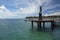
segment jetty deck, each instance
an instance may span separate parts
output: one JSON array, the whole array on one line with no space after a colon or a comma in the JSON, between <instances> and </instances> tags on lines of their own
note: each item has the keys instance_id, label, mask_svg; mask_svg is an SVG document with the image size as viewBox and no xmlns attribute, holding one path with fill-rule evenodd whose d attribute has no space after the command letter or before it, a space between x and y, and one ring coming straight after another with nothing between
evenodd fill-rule
<instances>
[{"instance_id":1,"label":"jetty deck","mask_svg":"<svg viewBox=\"0 0 60 40\"><path fill-rule=\"evenodd\" d=\"M54 20L28 20L31 21L32 29L33 27L33 22L36 22L37 23L37 27L40 31L42 27L41 28L41 24L40 26L39 23L43 23L43 30L45 30L45 23L47 22L51 22L51 29L53 32L54 24Z\"/></svg>"},{"instance_id":2,"label":"jetty deck","mask_svg":"<svg viewBox=\"0 0 60 40\"><path fill-rule=\"evenodd\" d=\"M55 20L30 20L28 21L39 22L53 22Z\"/></svg>"}]
</instances>

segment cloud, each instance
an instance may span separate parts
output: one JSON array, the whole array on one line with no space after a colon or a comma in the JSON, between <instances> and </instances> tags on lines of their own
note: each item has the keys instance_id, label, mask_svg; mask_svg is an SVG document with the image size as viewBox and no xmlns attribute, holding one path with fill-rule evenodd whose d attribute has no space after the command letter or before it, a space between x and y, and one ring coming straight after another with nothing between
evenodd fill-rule
<instances>
[{"instance_id":1,"label":"cloud","mask_svg":"<svg viewBox=\"0 0 60 40\"><path fill-rule=\"evenodd\" d=\"M56 16L60 15L60 11L57 12L49 14L45 14L44 16Z\"/></svg>"},{"instance_id":2,"label":"cloud","mask_svg":"<svg viewBox=\"0 0 60 40\"><path fill-rule=\"evenodd\" d=\"M55 8L60 7L60 4L56 4L58 5L51 5L44 8L43 11L50 9L51 9ZM52 6L53 6L53 7L52 8Z\"/></svg>"},{"instance_id":3,"label":"cloud","mask_svg":"<svg viewBox=\"0 0 60 40\"><path fill-rule=\"evenodd\" d=\"M26 8L20 8L20 12L24 14L33 14L37 12L38 12L37 7L33 4L28 7Z\"/></svg>"},{"instance_id":4,"label":"cloud","mask_svg":"<svg viewBox=\"0 0 60 40\"><path fill-rule=\"evenodd\" d=\"M18 9L14 11L14 12L7 9L4 5L0 6L0 19L3 18L23 18L27 16L31 16L29 15L33 16L34 14L38 14L39 12L39 8L42 4L43 8L43 11L50 9L52 9L58 7L60 5L55 5L52 7L51 5L47 6L47 5L51 3L51 0L15 0L13 6L17 8L18 8ZM46 16L55 14L56 16L56 13L52 13L54 14L45 14ZM53 12L53 11L52 10L52 12Z\"/></svg>"},{"instance_id":5,"label":"cloud","mask_svg":"<svg viewBox=\"0 0 60 40\"><path fill-rule=\"evenodd\" d=\"M9 9L8 11L4 5L3 5L1 6L0 7L0 11L2 11L2 10L6 12L9 12Z\"/></svg>"},{"instance_id":6,"label":"cloud","mask_svg":"<svg viewBox=\"0 0 60 40\"><path fill-rule=\"evenodd\" d=\"M15 13L9 11L3 4L1 7L0 5L0 19L11 18L15 18L13 17L17 16L17 14L13 14Z\"/></svg>"},{"instance_id":7,"label":"cloud","mask_svg":"<svg viewBox=\"0 0 60 40\"><path fill-rule=\"evenodd\" d=\"M16 0L15 3L16 7L19 7L18 12L19 10L21 14L22 13L23 15L32 14L30 15L35 14L39 12L39 8L41 4L42 5L45 3L49 3L51 1L47 0ZM26 7L25 8L25 6L26 6Z\"/></svg>"}]
</instances>

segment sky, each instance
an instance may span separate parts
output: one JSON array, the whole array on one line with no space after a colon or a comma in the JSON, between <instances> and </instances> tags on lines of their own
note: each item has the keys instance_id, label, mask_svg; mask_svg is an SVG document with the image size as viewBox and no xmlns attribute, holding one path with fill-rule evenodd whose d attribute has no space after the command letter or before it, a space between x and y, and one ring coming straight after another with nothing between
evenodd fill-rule
<instances>
[{"instance_id":1,"label":"sky","mask_svg":"<svg viewBox=\"0 0 60 40\"><path fill-rule=\"evenodd\" d=\"M38 16L39 12L39 7L42 6L43 12L42 10L42 15L45 16L58 15L60 15L60 0L0 0L0 19L5 19L18 18L24 18L28 16Z\"/></svg>"}]
</instances>

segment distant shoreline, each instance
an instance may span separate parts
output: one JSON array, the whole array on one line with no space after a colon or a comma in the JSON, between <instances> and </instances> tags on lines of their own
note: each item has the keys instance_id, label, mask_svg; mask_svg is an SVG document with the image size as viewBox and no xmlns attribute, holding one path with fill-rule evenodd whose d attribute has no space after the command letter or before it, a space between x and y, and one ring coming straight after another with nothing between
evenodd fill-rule
<instances>
[{"instance_id":1,"label":"distant shoreline","mask_svg":"<svg viewBox=\"0 0 60 40\"><path fill-rule=\"evenodd\" d=\"M44 18L60 18L60 15L56 16L41 16ZM30 17L25 17L28 18L38 18L38 16L28 16Z\"/></svg>"}]
</instances>

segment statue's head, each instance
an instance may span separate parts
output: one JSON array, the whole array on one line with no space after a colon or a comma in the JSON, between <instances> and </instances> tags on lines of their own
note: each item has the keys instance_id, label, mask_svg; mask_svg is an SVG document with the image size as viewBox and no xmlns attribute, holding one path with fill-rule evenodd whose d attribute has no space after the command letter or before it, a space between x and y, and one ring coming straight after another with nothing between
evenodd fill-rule
<instances>
[{"instance_id":1,"label":"statue's head","mask_svg":"<svg viewBox=\"0 0 60 40\"><path fill-rule=\"evenodd\" d=\"M40 12L42 12L42 6L40 6Z\"/></svg>"}]
</instances>

